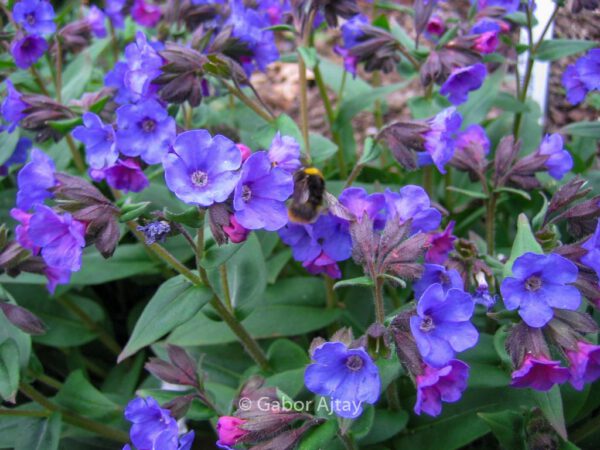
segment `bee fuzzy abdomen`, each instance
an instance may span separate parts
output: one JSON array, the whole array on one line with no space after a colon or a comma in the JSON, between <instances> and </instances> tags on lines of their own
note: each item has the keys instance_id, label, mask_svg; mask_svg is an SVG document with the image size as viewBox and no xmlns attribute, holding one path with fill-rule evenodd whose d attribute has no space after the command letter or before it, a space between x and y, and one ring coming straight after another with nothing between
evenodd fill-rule
<instances>
[{"instance_id":1,"label":"bee fuzzy abdomen","mask_svg":"<svg viewBox=\"0 0 600 450\"><path fill-rule=\"evenodd\" d=\"M321 173L317 168L306 168L298 171L294 174L294 193L292 198L292 202L288 210L288 215L291 221L302 223L309 223L314 221L318 216L324 199L325 189L325 182Z\"/></svg>"}]
</instances>

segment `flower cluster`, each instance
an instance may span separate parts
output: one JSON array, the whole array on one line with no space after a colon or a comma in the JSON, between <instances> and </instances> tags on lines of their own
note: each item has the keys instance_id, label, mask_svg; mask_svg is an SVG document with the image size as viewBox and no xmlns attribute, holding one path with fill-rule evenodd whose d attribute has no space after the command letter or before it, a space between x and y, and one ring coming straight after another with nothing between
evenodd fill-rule
<instances>
[{"instance_id":1,"label":"flower cluster","mask_svg":"<svg viewBox=\"0 0 600 450\"><path fill-rule=\"evenodd\" d=\"M562 83L566 91L567 100L572 104L577 104L581 102L585 99L588 92L600 90L600 49L592 49L585 55L579 58L576 63L568 66L563 74Z\"/></svg>"}]
</instances>

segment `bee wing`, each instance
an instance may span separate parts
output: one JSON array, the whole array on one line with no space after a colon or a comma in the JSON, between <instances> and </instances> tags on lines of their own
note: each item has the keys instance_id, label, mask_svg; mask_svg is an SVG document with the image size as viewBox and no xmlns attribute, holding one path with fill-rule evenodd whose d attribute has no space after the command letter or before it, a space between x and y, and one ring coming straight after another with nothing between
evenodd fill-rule
<instances>
[{"instance_id":1,"label":"bee wing","mask_svg":"<svg viewBox=\"0 0 600 450\"><path fill-rule=\"evenodd\" d=\"M297 204L303 204L307 202L310 196L310 192L308 188L308 184L307 179L303 179L296 182L294 186L293 198L293 202Z\"/></svg>"},{"instance_id":2,"label":"bee wing","mask_svg":"<svg viewBox=\"0 0 600 450\"><path fill-rule=\"evenodd\" d=\"M327 206L330 212L334 215L340 218L350 221L356 220L356 218L345 206L340 203L336 197L327 191L325 191L324 195L324 199Z\"/></svg>"}]
</instances>

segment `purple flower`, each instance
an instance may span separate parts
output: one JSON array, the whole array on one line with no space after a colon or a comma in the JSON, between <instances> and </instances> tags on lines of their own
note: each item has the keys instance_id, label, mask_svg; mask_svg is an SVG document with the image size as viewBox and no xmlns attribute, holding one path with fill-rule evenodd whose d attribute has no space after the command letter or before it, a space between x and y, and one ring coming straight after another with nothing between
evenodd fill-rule
<instances>
[{"instance_id":1,"label":"purple flower","mask_svg":"<svg viewBox=\"0 0 600 450\"><path fill-rule=\"evenodd\" d=\"M562 84L566 91L566 96L569 103L575 105L584 100L589 90L586 85L581 79L575 65L571 64L566 69L562 77Z\"/></svg>"},{"instance_id":2,"label":"purple flower","mask_svg":"<svg viewBox=\"0 0 600 450\"><path fill-rule=\"evenodd\" d=\"M339 197L339 201L343 205L355 216L357 221L361 222L365 214L373 221L376 229L382 229L385 223L385 216L386 200L384 194L378 193L368 194L364 188L355 187L345 188Z\"/></svg>"},{"instance_id":3,"label":"purple flower","mask_svg":"<svg viewBox=\"0 0 600 450\"><path fill-rule=\"evenodd\" d=\"M29 106L22 99L21 94L15 89L13 84L10 79L5 79L6 91L6 96L2 104L1 109L2 115L4 120L9 123L8 132L11 133L22 119L27 115L22 111Z\"/></svg>"},{"instance_id":4,"label":"purple flower","mask_svg":"<svg viewBox=\"0 0 600 450\"><path fill-rule=\"evenodd\" d=\"M458 105L467 101L469 92L479 89L482 85L487 73L485 65L481 63L475 65L454 69L448 78L442 86L440 90L440 94L447 96L449 101L454 105Z\"/></svg>"},{"instance_id":5,"label":"purple flower","mask_svg":"<svg viewBox=\"0 0 600 450\"><path fill-rule=\"evenodd\" d=\"M22 210L26 211L43 202L54 195L48 190L55 186L56 182L54 175L55 169L55 165L51 158L39 149L34 148L31 153L31 161L24 166L17 175L18 190L16 200L17 207Z\"/></svg>"},{"instance_id":6,"label":"purple flower","mask_svg":"<svg viewBox=\"0 0 600 450\"><path fill-rule=\"evenodd\" d=\"M54 21L55 13L50 1L38 0L22 0L14 4L13 11L13 18L15 22L25 29L28 33L35 34L46 34L53 33L56 28Z\"/></svg>"},{"instance_id":7,"label":"purple flower","mask_svg":"<svg viewBox=\"0 0 600 450\"><path fill-rule=\"evenodd\" d=\"M417 396L414 411L418 416L423 412L431 416L436 416L440 414L442 407L441 402L457 402L466 388L469 375L469 366L464 362L457 360L451 360L448 365L438 369L427 365L425 365L423 373L416 376Z\"/></svg>"},{"instance_id":8,"label":"purple flower","mask_svg":"<svg viewBox=\"0 0 600 450\"><path fill-rule=\"evenodd\" d=\"M566 285L576 281L578 274L578 270L576 265L562 256L554 254L544 255L532 253L526 253L515 260L512 270L514 276L505 278L500 289L507 310L519 309L519 315L530 327L539 328L547 324L553 317L553 308L576 310L579 306L582 297L575 286Z\"/></svg>"},{"instance_id":9,"label":"purple flower","mask_svg":"<svg viewBox=\"0 0 600 450\"><path fill-rule=\"evenodd\" d=\"M477 21L473 26L470 31L471 34L482 34L488 32L495 32L499 33L499 32L503 31L501 25L495 20L487 17Z\"/></svg>"},{"instance_id":10,"label":"purple flower","mask_svg":"<svg viewBox=\"0 0 600 450\"><path fill-rule=\"evenodd\" d=\"M491 7L496 7L504 9L508 15L509 14L515 12L519 9L520 0L478 0L478 9L480 10Z\"/></svg>"},{"instance_id":11,"label":"purple flower","mask_svg":"<svg viewBox=\"0 0 600 450\"><path fill-rule=\"evenodd\" d=\"M267 16L253 9L246 8L241 0L234 0L229 2L231 9L231 14L226 24L232 26L232 30L233 36L237 38L246 45L252 56L243 56L240 62L249 77L256 67L262 71L266 70L267 65L277 60L279 56L278 50L275 44L274 33L264 29L270 26Z\"/></svg>"},{"instance_id":12,"label":"purple flower","mask_svg":"<svg viewBox=\"0 0 600 450\"><path fill-rule=\"evenodd\" d=\"M358 56L354 56L351 51L344 48L340 46L336 45L334 48L334 52L343 58L344 68L348 73L352 74L353 77L356 77L357 67L359 60Z\"/></svg>"},{"instance_id":13,"label":"purple flower","mask_svg":"<svg viewBox=\"0 0 600 450\"><path fill-rule=\"evenodd\" d=\"M413 284L413 288L416 299L419 299L430 286L434 284L438 284L442 286L443 290L446 292L450 289L455 289L464 290L464 282L458 271L454 269L446 269L444 266L435 264L424 264L424 270L420 279Z\"/></svg>"},{"instance_id":14,"label":"purple flower","mask_svg":"<svg viewBox=\"0 0 600 450\"><path fill-rule=\"evenodd\" d=\"M36 35L28 35L20 39L16 39L11 45L11 53L17 66L22 69L26 69L33 65L48 49L48 45L45 39Z\"/></svg>"},{"instance_id":15,"label":"purple flower","mask_svg":"<svg viewBox=\"0 0 600 450\"><path fill-rule=\"evenodd\" d=\"M589 50L586 55L578 59L576 63L575 62L579 78L586 86L588 90L600 90L600 48Z\"/></svg>"},{"instance_id":16,"label":"purple flower","mask_svg":"<svg viewBox=\"0 0 600 450\"><path fill-rule=\"evenodd\" d=\"M90 174L91 178L98 182L105 179L108 185L113 188L125 192L140 192L149 186L149 181L138 163L133 159L127 159L123 160L119 159L114 165L100 170L94 169L90 170Z\"/></svg>"},{"instance_id":17,"label":"purple flower","mask_svg":"<svg viewBox=\"0 0 600 450\"><path fill-rule=\"evenodd\" d=\"M105 75L104 82L106 86L116 89L116 92L114 98L115 102L119 104L126 104L135 100L133 95L125 84L125 76L128 70L128 66L126 62L120 61L115 64L114 68Z\"/></svg>"},{"instance_id":18,"label":"purple flower","mask_svg":"<svg viewBox=\"0 0 600 450\"><path fill-rule=\"evenodd\" d=\"M445 33L446 29L446 25L443 19L436 15L430 16L430 18L426 26L425 31L425 36L430 39L435 40L441 37Z\"/></svg>"},{"instance_id":19,"label":"purple flower","mask_svg":"<svg viewBox=\"0 0 600 450\"><path fill-rule=\"evenodd\" d=\"M48 266L44 271L44 273L47 279L47 288L52 295L55 291L57 285L62 284L68 284L70 280L72 271L67 268L53 267Z\"/></svg>"},{"instance_id":20,"label":"purple flower","mask_svg":"<svg viewBox=\"0 0 600 450\"><path fill-rule=\"evenodd\" d=\"M452 233L454 228L455 222L451 220L443 232L430 235L429 244L430 245L425 255L425 261L429 263L440 264L445 262L454 246L453 244L456 238Z\"/></svg>"},{"instance_id":21,"label":"purple flower","mask_svg":"<svg viewBox=\"0 0 600 450\"><path fill-rule=\"evenodd\" d=\"M567 381L570 377L568 369L560 366L560 361L552 361L543 355L535 356L529 353L525 357L520 367L512 373L512 381L511 386L518 388L531 388L540 391L548 391L556 384L561 384Z\"/></svg>"},{"instance_id":22,"label":"purple flower","mask_svg":"<svg viewBox=\"0 0 600 450\"><path fill-rule=\"evenodd\" d=\"M326 273L333 278L339 278L340 272L336 262L346 260L352 256L352 241L348 229L348 223L330 214L322 214L313 224L298 224L290 222L278 231L283 242L290 246L295 260L303 262L303 266L312 274Z\"/></svg>"},{"instance_id":23,"label":"purple flower","mask_svg":"<svg viewBox=\"0 0 600 450\"><path fill-rule=\"evenodd\" d=\"M268 17L271 25L275 25L283 23L284 15L292 10L288 0L258 0L258 6L259 10L263 11Z\"/></svg>"},{"instance_id":24,"label":"purple flower","mask_svg":"<svg viewBox=\"0 0 600 450\"><path fill-rule=\"evenodd\" d=\"M489 287L487 282L485 273L481 271L474 276L478 284L476 289L473 295L473 299L475 303L483 306L489 311L495 304L497 300L497 295L492 295L489 290Z\"/></svg>"},{"instance_id":25,"label":"purple flower","mask_svg":"<svg viewBox=\"0 0 600 450\"><path fill-rule=\"evenodd\" d=\"M458 133L456 140L456 152L467 152L469 157L469 158L476 158L476 166L480 166L481 164L489 153L490 149L490 142L484 128L477 124L472 124L466 128L463 132Z\"/></svg>"},{"instance_id":26,"label":"purple flower","mask_svg":"<svg viewBox=\"0 0 600 450\"><path fill-rule=\"evenodd\" d=\"M444 166L452 159L455 148L455 142L456 134L459 130L462 122L462 116L452 107L444 110L428 121L430 128L423 136L425 141L424 145L429 163L434 163L441 173L446 173Z\"/></svg>"},{"instance_id":27,"label":"purple flower","mask_svg":"<svg viewBox=\"0 0 600 450\"><path fill-rule=\"evenodd\" d=\"M300 145L292 136L282 136L278 131L273 139L268 152L269 159L274 167L278 167L291 173L295 172L301 167L300 156Z\"/></svg>"},{"instance_id":28,"label":"purple flower","mask_svg":"<svg viewBox=\"0 0 600 450\"><path fill-rule=\"evenodd\" d=\"M411 220L411 232L413 233L436 230L439 226L441 221L441 213L436 209L432 207L429 197L424 189L418 186L412 185L408 185L401 188L399 192L393 192L387 188L384 194L387 211L387 220L396 220L401 223Z\"/></svg>"},{"instance_id":29,"label":"purple flower","mask_svg":"<svg viewBox=\"0 0 600 450\"><path fill-rule=\"evenodd\" d=\"M176 421L171 415L169 410L161 408L159 404L151 397L145 398L136 398L130 401L125 410L125 418L132 423L130 431L130 437L131 441L136 448L141 449L181 450L190 449L194 436L194 432L192 431L184 435L178 440L179 429Z\"/></svg>"},{"instance_id":30,"label":"purple flower","mask_svg":"<svg viewBox=\"0 0 600 450\"><path fill-rule=\"evenodd\" d=\"M293 194L293 179L291 174L277 167L273 168L266 152L261 151L253 154L244 162L240 179L235 189L233 204L237 221L246 228L251 230L263 228L269 231L275 231L284 226L288 221L287 210L284 202Z\"/></svg>"},{"instance_id":31,"label":"purple flower","mask_svg":"<svg viewBox=\"0 0 600 450\"><path fill-rule=\"evenodd\" d=\"M582 263L594 270L600 279L600 221L598 221L596 229L593 235L580 246L588 251L584 256L580 258L581 263Z\"/></svg>"},{"instance_id":32,"label":"purple flower","mask_svg":"<svg viewBox=\"0 0 600 450\"><path fill-rule=\"evenodd\" d=\"M37 255L39 252L39 247L36 246L31 239L29 232L30 222L32 214L28 213L17 208L13 208L10 212L11 217L20 223L20 224L15 227L15 234L17 242L25 249L31 250L32 254Z\"/></svg>"},{"instance_id":33,"label":"purple flower","mask_svg":"<svg viewBox=\"0 0 600 450\"><path fill-rule=\"evenodd\" d=\"M6 176L9 172L11 166L25 163L27 159L27 155L29 150L32 146L32 142L29 138L23 137L18 140L13 152L5 162L0 165L0 176Z\"/></svg>"},{"instance_id":34,"label":"purple flower","mask_svg":"<svg viewBox=\"0 0 600 450\"><path fill-rule=\"evenodd\" d=\"M345 418L357 418L362 412L363 403L374 404L379 398L381 383L377 367L363 348L350 349L344 344L340 342L327 342L318 347L314 352L313 357L314 363L308 366L305 372L305 385L312 392L319 395L330 397L331 409L338 415Z\"/></svg>"},{"instance_id":35,"label":"purple flower","mask_svg":"<svg viewBox=\"0 0 600 450\"><path fill-rule=\"evenodd\" d=\"M577 351L569 350L566 351L567 357L570 363L570 382L575 389L582 390L585 383L591 383L600 378L600 346L581 341L577 341Z\"/></svg>"},{"instance_id":36,"label":"purple flower","mask_svg":"<svg viewBox=\"0 0 600 450\"><path fill-rule=\"evenodd\" d=\"M356 69L359 59L358 57L352 54L351 49L359 44L361 40L365 35L361 25L369 24L368 17L361 15L356 15L344 23L341 28L343 41L343 46L336 46L335 50L339 55L343 57L345 69L354 76L356 76Z\"/></svg>"},{"instance_id":37,"label":"purple flower","mask_svg":"<svg viewBox=\"0 0 600 450\"><path fill-rule=\"evenodd\" d=\"M148 3L144 0L135 0L131 11L131 15L134 21L143 26L148 27L153 27L159 22L162 15L160 6Z\"/></svg>"},{"instance_id":38,"label":"purple flower","mask_svg":"<svg viewBox=\"0 0 600 450\"><path fill-rule=\"evenodd\" d=\"M138 226L136 230L143 232L145 237L145 243L150 246L156 242L164 242L171 231L171 228L168 222L163 220L158 221L153 221L143 226Z\"/></svg>"},{"instance_id":39,"label":"purple flower","mask_svg":"<svg viewBox=\"0 0 600 450\"><path fill-rule=\"evenodd\" d=\"M498 33L493 31L488 31L483 33L476 37L473 44L472 49L482 54L486 54L493 53L496 49L499 43Z\"/></svg>"},{"instance_id":40,"label":"purple flower","mask_svg":"<svg viewBox=\"0 0 600 450\"><path fill-rule=\"evenodd\" d=\"M119 153L116 147L115 137L115 133L112 125L105 125L99 116L91 112L87 112L82 116L84 125L76 127L72 132L72 136L85 144L86 152L86 160L92 169L102 169L112 165L118 160Z\"/></svg>"},{"instance_id":41,"label":"purple flower","mask_svg":"<svg viewBox=\"0 0 600 450\"><path fill-rule=\"evenodd\" d=\"M170 117L166 109L157 100L146 100L138 104L121 106L116 112L118 129L117 134L117 145L122 154L129 156L140 156L147 164L155 164L160 162L167 153L175 138L176 132L176 124L174 119Z\"/></svg>"},{"instance_id":42,"label":"purple flower","mask_svg":"<svg viewBox=\"0 0 600 450\"><path fill-rule=\"evenodd\" d=\"M165 179L168 187L178 198L186 203L207 207L215 203L224 202L233 191L240 177L239 169L242 162L241 152L234 142L221 135L211 137L209 132L205 130L192 130L178 135L175 141L173 152L164 157L163 163L165 170Z\"/></svg>"},{"instance_id":43,"label":"purple flower","mask_svg":"<svg viewBox=\"0 0 600 450\"><path fill-rule=\"evenodd\" d=\"M433 284L423 293L417 304L417 315L410 317L410 327L420 353L426 363L434 367L440 368L448 364L454 357L456 352L461 352L474 346L478 340L478 331L470 321L474 308L474 304L469 294L459 289L452 288L446 291L441 284Z\"/></svg>"},{"instance_id":44,"label":"purple flower","mask_svg":"<svg viewBox=\"0 0 600 450\"><path fill-rule=\"evenodd\" d=\"M124 19L122 11L125 5L126 0L105 0L105 12L112 24L116 28L123 28L124 24Z\"/></svg>"},{"instance_id":45,"label":"purple flower","mask_svg":"<svg viewBox=\"0 0 600 450\"><path fill-rule=\"evenodd\" d=\"M40 203L35 208L35 212L29 222L29 235L34 245L41 248L41 255L48 266L53 267L67 269L71 271L78 271L81 267L82 250L85 245L85 237L86 225L76 220L68 213L61 215L57 214L54 210Z\"/></svg>"},{"instance_id":46,"label":"purple flower","mask_svg":"<svg viewBox=\"0 0 600 450\"><path fill-rule=\"evenodd\" d=\"M87 20L91 27L92 31L96 37L101 38L107 35L105 24L105 20L106 16L96 5L92 5L88 13Z\"/></svg>"},{"instance_id":47,"label":"purple flower","mask_svg":"<svg viewBox=\"0 0 600 450\"><path fill-rule=\"evenodd\" d=\"M540 155L548 156L548 159L544 162L550 176L558 180L562 179L563 176L573 168L573 160L569 152L564 148L562 136L557 133L549 135L546 135L542 141L536 152Z\"/></svg>"}]
</instances>

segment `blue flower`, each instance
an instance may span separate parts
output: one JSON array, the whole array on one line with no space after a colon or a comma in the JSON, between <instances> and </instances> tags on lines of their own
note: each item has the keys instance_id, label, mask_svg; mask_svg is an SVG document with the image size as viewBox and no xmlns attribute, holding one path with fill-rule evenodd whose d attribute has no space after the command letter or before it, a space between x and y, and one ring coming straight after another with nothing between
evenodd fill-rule
<instances>
[{"instance_id":1,"label":"blue flower","mask_svg":"<svg viewBox=\"0 0 600 450\"><path fill-rule=\"evenodd\" d=\"M444 166L451 160L455 150L455 141L462 122L462 116L452 107L444 110L428 121L430 129L423 134L425 153L419 153L419 156L423 155L426 157L419 160L420 165L430 164L434 163L441 173L446 173Z\"/></svg>"},{"instance_id":2,"label":"blue flower","mask_svg":"<svg viewBox=\"0 0 600 450\"><path fill-rule=\"evenodd\" d=\"M2 104L1 109L3 119L9 124L8 131L10 133L15 129L18 124L26 115L23 111L29 106L24 102L20 93L15 89L13 84L10 79L5 79L6 91L6 96Z\"/></svg>"},{"instance_id":3,"label":"blue flower","mask_svg":"<svg viewBox=\"0 0 600 450\"><path fill-rule=\"evenodd\" d=\"M581 79L575 65L573 64L568 65L562 77L562 84L565 89L568 102L575 105L584 100L589 90L586 85Z\"/></svg>"},{"instance_id":4,"label":"blue flower","mask_svg":"<svg viewBox=\"0 0 600 450\"><path fill-rule=\"evenodd\" d=\"M293 179L291 174L272 165L266 152L261 151L253 154L244 162L240 179L235 189L233 203L236 220L244 227L251 230L263 228L269 231L275 231L285 226L288 221L287 210L285 202L293 193Z\"/></svg>"},{"instance_id":5,"label":"blue flower","mask_svg":"<svg viewBox=\"0 0 600 450\"><path fill-rule=\"evenodd\" d=\"M190 450L194 437L194 432L192 431L178 438L179 430L176 420L171 415L169 410L161 408L159 404L151 397L145 398L136 398L130 401L125 410L125 418L133 424L130 430L130 438L133 445L140 450L150 449L163 450ZM127 444L123 449L130 448Z\"/></svg>"},{"instance_id":6,"label":"blue flower","mask_svg":"<svg viewBox=\"0 0 600 450\"><path fill-rule=\"evenodd\" d=\"M91 27L92 31L96 37L101 38L107 35L105 24L106 15L96 5L92 5L89 11L87 16L87 20Z\"/></svg>"},{"instance_id":7,"label":"blue flower","mask_svg":"<svg viewBox=\"0 0 600 450\"><path fill-rule=\"evenodd\" d=\"M163 220L159 221L153 221L143 226L138 226L136 230L143 232L145 236L145 243L150 246L156 242L164 242L171 230L169 223Z\"/></svg>"},{"instance_id":8,"label":"blue flower","mask_svg":"<svg viewBox=\"0 0 600 450\"><path fill-rule=\"evenodd\" d=\"M331 409L338 415L345 418L357 418L362 412L364 403L373 404L379 399L381 384L378 368L364 349L360 348L349 349L346 345L340 342L327 342L318 347L314 352L313 357L314 363L308 366L305 372L305 385L312 392L319 395L330 397Z\"/></svg>"},{"instance_id":9,"label":"blue flower","mask_svg":"<svg viewBox=\"0 0 600 450\"><path fill-rule=\"evenodd\" d=\"M85 245L85 235L86 225L76 220L68 213L60 215L50 208L39 203L35 208L35 213L31 216L29 224L29 236L34 245L41 248L41 255L48 266L56 268L67 269L71 271L78 271L81 267L82 250Z\"/></svg>"},{"instance_id":10,"label":"blue flower","mask_svg":"<svg viewBox=\"0 0 600 450\"><path fill-rule=\"evenodd\" d=\"M112 24L116 28L123 28L124 25L123 9L127 0L105 0L105 12Z\"/></svg>"},{"instance_id":11,"label":"blue flower","mask_svg":"<svg viewBox=\"0 0 600 450\"><path fill-rule=\"evenodd\" d=\"M43 0L22 0L14 4L13 11L13 18L15 22L25 29L28 33L35 34L46 34L53 33L56 28L54 21L55 13L51 3Z\"/></svg>"},{"instance_id":12,"label":"blue flower","mask_svg":"<svg viewBox=\"0 0 600 450\"><path fill-rule=\"evenodd\" d=\"M174 119L170 117L166 109L157 100L147 100L137 104L121 106L116 112L118 129L117 134L117 146L121 153L131 157L140 156L147 164L155 164L160 163L174 141L176 133L176 124Z\"/></svg>"},{"instance_id":13,"label":"blue flower","mask_svg":"<svg viewBox=\"0 0 600 450\"><path fill-rule=\"evenodd\" d=\"M17 66L22 69L27 69L40 59L48 49L48 45L45 39L36 35L28 35L20 39L16 39L11 46L11 53Z\"/></svg>"},{"instance_id":14,"label":"blue flower","mask_svg":"<svg viewBox=\"0 0 600 450\"><path fill-rule=\"evenodd\" d=\"M573 168L573 160L569 152L563 148L563 140L560 134L556 133L550 135L546 135L537 150L538 155L548 156L548 158L544 164L547 169L549 174L554 178L558 180L562 179L563 176Z\"/></svg>"},{"instance_id":15,"label":"blue flower","mask_svg":"<svg viewBox=\"0 0 600 450\"><path fill-rule=\"evenodd\" d=\"M346 207L355 217L360 223L365 215L369 218L374 221L374 229L382 229L385 224L386 216L386 200L384 194L378 193L368 194L364 188L356 187L349 187L344 190L339 197L340 203Z\"/></svg>"},{"instance_id":16,"label":"blue flower","mask_svg":"<svg viewBox=\"0 0 600 450\"><path fill-rule=\"evenodd\" d=\"M32 147L32 142L29 138L23 137L18 140L13 152L5 162L0 165L0 176L6 176L13 165L22 164L26 162L29 149Z\"/></svg>"},{"instance_id":17,"label":"blue flower","mask_svg":"<svg viewBox=\"0 0 600 450\"><path fill-rule=\"evenodd\" d=\"M458 271L451 269L446 269L444 266L436 264L424 264L424 271L420 279L412 285L416 299L419 299L427 289L427 288L433 284L440 284L445 291L452 289L457 289L464 290L464 282Z\"/></svg>"},{"instance_id":18,"label":"blue flower","mask_svg":"<svg viewBox=\"0 0 600 450\"><path fill-rule=\"evenodd\" d=\"M580 246L586 250L588 250L586 254L580 258L581 263L582 263L594 270L600 279L600 221L598 221L594 234Z\"/></svg>"},{"instance_id":19,"label":"blue flower","mask_svg":"<svg viewBox=\"0 0 600 450\"><path fill-rule=\"evenodd\" d=\"M24 166L19 172L17 178L18 189L16 200L17 207L22 210L26 211L34 207L35 205L43 203L45 199L53 197L53 194L48 190L55 186L56 182L54 175L55 171L55 165L51 158L39 149L34 148L31 153L31 161Z\"/></svg>"},{"instance_id":20,"label":"blue flower","mask_svg":"<svg viewBox=\"0 0 600 450\"><path fill-rule=\"evenodd\" d=\"M174 151L166 156L163 161L165 169L165 179L168 187L178 198L186 203L207 207L215 203L225 202L233 191L240 177L240 168L242 161L242 155L240 150L233 141L221 135L211 136L207 130L194 130L185 132L177 136L174 145Z\"/></svg>"},{"instance_id":21,"label":"blue flower","mask_svg":"<svg viewBox=\"0 0 600 450\"><path fill-rule=\"evenodd\" d=\"M86 160L92 169L101 169L113 165L118 159L119 153L116 147L115 137L115 133L112 125L105 125L99 116L91 112L87 112L82 116L84 125L76 127L72 133L73 137L83 142L86 148Z\"/></svg>"},{"instance_id":22,"label":"blue flower","mask_svg":"<svg viewBox=\"0 0 600 450\"><path fill-rule=\"evenodd\" d=\"M474 303L469 294L459 289L452 288L446 291L441 284L432 284L421 296L417 304L417 315L410 317L410 327L418 349L424 361L431 366L438 368L446 366L454 357L457 352L461 352L476 345L479 336L477 330L470 321L474 308Z\"/></svg>"},{"instance_id":23,"label":"blue flower","mask_svg":"<svg viewBox=\"0 0 600 450\"><path fill-rule=\"evenodd\" d=\"M429 197L425 190L419 186L412 185L408 185L401 188L399 192L393 192L387 188L384 194L387 211L387 220L396 220L401 223L411 220L411 231L413 234L419 232L436 230L439 226L441 221L441 213L436 209L432 207Z\"/></svg>"},{"instance_id":24,"label":"blue flower","mask_svg":"<svg viewBox=\"0 0 600 450\"><path fill-rule=\"evenodd\" d=\"M577 288L568 284L575 282L578 276L578 270L576 265L562 256L555 254L544 255L531 253L526 253L515 260L512 269L512 277L508 277L503 280L500 289L505 305L508 310L518 309L519 314L529 327L540 328L547 324L553 317L553 308L575 310L580 306L581 296Z\"/></svg>"},{"instance_id":25,"label":"blue flower","mask_svg":"<svg viewBox=\"0 0 600 450\"><path fill-rule=\"evenodd\" d=\"M448 78L442 86L440 90L440 94L447 96L449 101L454 105L458 105L467 101L468 93L481 87L487 74L485 64L479 63L475 65L454 69Z\"/></svg>"},{"instance_id":26,"label":"blue flower","mask_svg":"<svg viewBox=\"0 0 600 450\"><path fill-rule=\"evenodd\" d=\"M575 63L580 80L585 84L588 90L600 90L600 47L589 51Z\"/></svg>"},{"instance_id":27,"label":"blue flower","mask_svg":"<svg viewBox=\"0 0 600 450\"><path fill-rule=\"evenodd\" d=\"M504 10L506 14L509 14L515 12L519 9L520 0L478 0L478 8L480 11L486 8L492 7L496 7L500 8Z\"/></svg>"},{"instance_id":28,"label":"blue flower","mask_svg":"<svg viewBox=\"0 0 600 450\"><path fill-rule=\"evenodd\" d=\"M300 145L292 136L282 136L278 131L273 139L268 151L268 155L271 162L274 167L278 167L291 173L295 172L301 167L300 156Z\"/></svg>"}]
</instances>

